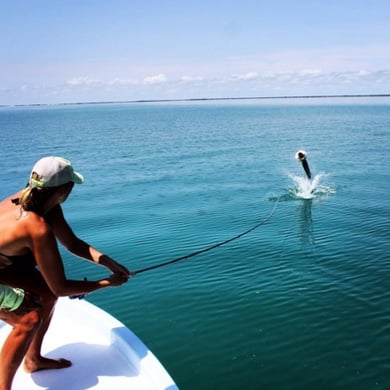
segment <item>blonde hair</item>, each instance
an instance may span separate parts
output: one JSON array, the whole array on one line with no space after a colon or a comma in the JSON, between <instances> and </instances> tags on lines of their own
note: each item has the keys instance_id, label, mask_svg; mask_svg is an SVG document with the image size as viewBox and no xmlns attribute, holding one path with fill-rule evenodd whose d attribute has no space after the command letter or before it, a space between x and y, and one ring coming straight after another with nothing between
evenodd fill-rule
<instances>
[{"instance_id":1,"label":"blonde hair","mask_svg":"<svg viewBox=\"0 0 390 390\"><path fill-rule=\"evenodd\" d=\"M39 214L42 214L42 209L44 205L48 198L52 195L54 188L45 188L45 189L28 185L22 192L19 198L12 199L12 202L17 205L20 205L22 210L29 211L33 211Z\"/></svg>"}]
</instances>

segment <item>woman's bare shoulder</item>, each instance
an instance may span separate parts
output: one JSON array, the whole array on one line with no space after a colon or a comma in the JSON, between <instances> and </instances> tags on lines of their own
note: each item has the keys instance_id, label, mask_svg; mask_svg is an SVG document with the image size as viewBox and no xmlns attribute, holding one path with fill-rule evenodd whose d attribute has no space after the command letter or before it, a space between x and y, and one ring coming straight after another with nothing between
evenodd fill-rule
<instances>
[{"instance_id":1,"label":"woman's bare shoulder","mask_svg":"<svg viewBox=\"0 0 390 390\"><path fill-rule=\"evenodd\" d=\"M25 211L23 208L16 204L12 203L13 197L10 197L0 203L0 247L6 243L3 241L22 240L29 237L35 237L43 234L47 234L51 230L47 222L43 217L32 211Z\"/></svg>"},{"instance_id":2,"label":"woman's bare shoulder","mask_svg":"<svg viewBox=\"0 0 390 390\"><path fill-rule=\"evenodd\" d=\"M23 190L20 190L14 194L7 197L1 200L0 205L0 209L6 208L10 208L13 204L14 205L15 200L19 198L22 194Z\"/></svg>"}]
</instances>

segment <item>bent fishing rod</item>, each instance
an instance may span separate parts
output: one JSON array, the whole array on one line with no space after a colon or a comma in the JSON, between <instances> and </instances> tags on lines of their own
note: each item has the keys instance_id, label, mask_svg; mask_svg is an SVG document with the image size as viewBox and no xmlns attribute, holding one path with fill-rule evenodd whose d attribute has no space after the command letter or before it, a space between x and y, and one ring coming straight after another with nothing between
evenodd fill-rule
<instances>
[{"instance_id":1,"label":"bent fishing rod","mask_svg":"<svg viewBox=\"0 0 390 390\"><path fill-rule=\"evenodd\" d=\"M245 231L225 240L211 245L205 248L198 250L186 255L167 261L150 266L140 269L136 271L132 272L132 276L156 269L176 263L207 252L227 244L242 237L246 235L268 222L275 212L280 199L280 195L277 199L273 208L266 218L250 228ZM79 294L81 295L70 296L69 299L84 299L86 296L86 294ZM84 278L85 282L88 279Z\"/></svg>"},{"instance_id":2,"label":"bent fishing rod","mask_svg":"<svg viewBox=\"0 0 390 390\"><path fill-rule=\"evenodd\" d=\"M150 266L134 271L133 276L152 270L166 266L182 261L209 251L227 244L242 237L246 235L268 222L275 212L280 198L280 196L276 201L276 202L272 210L265 219L253 226L249 229L234 236L225 240L211 245L207 247L193 252L189 254L160 263Z\"/></svg>"}]
</instances>

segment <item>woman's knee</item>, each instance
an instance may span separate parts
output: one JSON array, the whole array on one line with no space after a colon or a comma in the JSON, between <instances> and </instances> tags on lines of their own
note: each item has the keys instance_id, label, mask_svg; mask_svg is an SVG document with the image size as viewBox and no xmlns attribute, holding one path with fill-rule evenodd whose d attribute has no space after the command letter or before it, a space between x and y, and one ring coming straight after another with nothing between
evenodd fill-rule
<instances>
[{"instance_id":1,"label":"woman's knee","mask_svg":"<svg viewBox=\"0 0 390 390\"><path fill-rule=\"evenodd\" d=\"M42 317L40 311L41 310L33 310L25 314L20 317L18 322L19 322L18 326L22 331L26 332L30 332L35 330L39 328L42 322Z\"/></svg>"}]
</instances>

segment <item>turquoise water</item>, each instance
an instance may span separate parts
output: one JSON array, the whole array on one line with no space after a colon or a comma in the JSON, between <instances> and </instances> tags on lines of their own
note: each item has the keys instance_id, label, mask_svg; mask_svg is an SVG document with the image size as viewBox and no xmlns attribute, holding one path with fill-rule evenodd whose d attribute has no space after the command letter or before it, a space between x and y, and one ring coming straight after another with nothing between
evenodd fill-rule
<instances>
[{"instance_id":1,"label":"turquoise water","mask_svg":"<svg viewBox=\"0 0 390 390\"><path fill-rule=\"evenodd\" d=\"M390 209L389 202L390 180L389 148L390 132L390 100L306 100L215 103L97 105L7 108L0 108L0 127L2 147L0 196L4 197L25 185L31 167L39 157L52 154L67 157L86 178L85 184L76 187L64 207L68 220L78 235L134 270L176 258L232 237L271 217L254 231L223 246L176 264L139 274L123 287L92 293L87 299L111 313L136 333L152 350L182 389L390 389ZM69 278L99 278L106 274L103 269L77 259L62 251ZM294 157L298 149L306 150L314 179L309 183L300 164Z\"/></svg>"}]
</instances>

